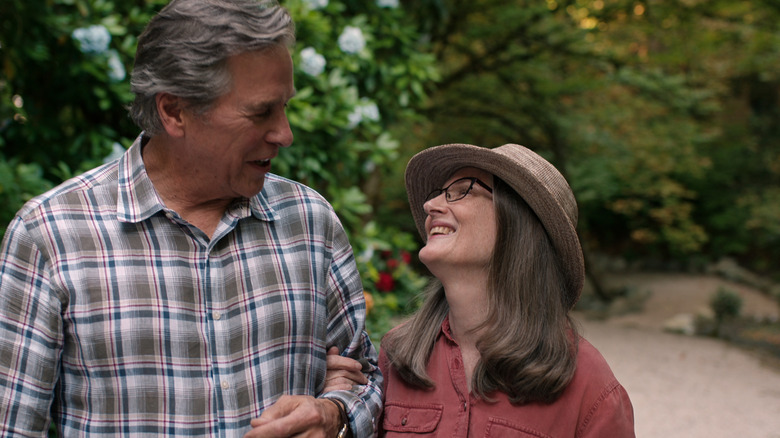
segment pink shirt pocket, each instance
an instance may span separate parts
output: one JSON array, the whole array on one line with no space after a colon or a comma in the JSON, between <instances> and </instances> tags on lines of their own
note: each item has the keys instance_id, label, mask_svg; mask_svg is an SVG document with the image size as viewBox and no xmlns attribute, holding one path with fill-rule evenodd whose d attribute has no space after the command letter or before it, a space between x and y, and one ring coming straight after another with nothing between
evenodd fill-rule
<instances>
[{"instance_id":1,"label":"pink shirt pocket","mask_svg":"<svg viewBox=\"0 0 780 438\"><path fill-rule=\"evenodd\" d=\"M434 433L440 422L443 410L443 406L438 404L421 404L405 402L390 402L385 405L383 415L383 428L388 437L393 436L392 432L401 433L415 433L419 434Z\"/></svg>"}]
</instances>

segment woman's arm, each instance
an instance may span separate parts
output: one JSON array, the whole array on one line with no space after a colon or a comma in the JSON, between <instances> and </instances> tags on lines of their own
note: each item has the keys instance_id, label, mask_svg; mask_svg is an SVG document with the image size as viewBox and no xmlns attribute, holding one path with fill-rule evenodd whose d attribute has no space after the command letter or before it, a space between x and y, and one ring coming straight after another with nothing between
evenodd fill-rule
<instances>
[{"instance_id":1,"label":"woman's arm","mask_svg":"<svg viewBox=\"0 0 780 438\"><path fill-rule=\"evenodd\" d=\"M342 390L351 390L354 385L364 385L368 383L368 379L362 372L362 366L360 362L348 357L341 356L337 347L332 347L328 350L326 359L327 365L327 369L323 393L331 391Z\"/></svg>"}]
</instances>

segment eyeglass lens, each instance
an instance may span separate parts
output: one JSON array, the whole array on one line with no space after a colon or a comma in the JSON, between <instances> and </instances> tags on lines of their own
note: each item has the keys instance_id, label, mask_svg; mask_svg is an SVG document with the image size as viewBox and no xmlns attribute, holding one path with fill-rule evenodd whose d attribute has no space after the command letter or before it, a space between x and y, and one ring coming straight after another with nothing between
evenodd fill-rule
<instances>
[{"instance_id":1,"label":"eyeglass lens","mask_svg":"<svg viewBox=\"0 0 780 438\"><path fill-rule=\"evenodd\" d=\"M476 178L462 178L455 181L445 188L443 189L437 189L431 192L426 198L426 202L434 198L438 197L441 193L445 192L445 199L449 202L453 202L464 198L470 191L473 187L474 183L478 181Z\"/></svg>"}]
</instances>

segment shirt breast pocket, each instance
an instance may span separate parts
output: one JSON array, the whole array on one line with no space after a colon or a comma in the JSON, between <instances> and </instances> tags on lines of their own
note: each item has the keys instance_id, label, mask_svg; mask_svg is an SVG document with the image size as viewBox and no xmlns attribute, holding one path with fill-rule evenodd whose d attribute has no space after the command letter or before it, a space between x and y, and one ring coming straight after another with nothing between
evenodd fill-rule
<instances>
[{"instance_id":1,"label":"shirt breast pocket","mask_svg":"<svg viewBox=\"0 0 780 438\"><path fill-rule=\"evenodd\" d=\"M383 417L383 430L386 432L384 436L390 438L413 433L420 437L435 437L437 428L442 416L443 406L438 404L423 404L404 402L387 402L384 408Z\"/></svg>"},{"instance_id":2,"label":"shirt breast pocket","mask_svg":"<svg viewBox=\"0 0 780 438\"><path fill-rule=\"evenodd\" d=\"M484 438L508 437L509 438L553 438L553 437L544 433L516 424L514 424L504 419L492 417L489 420L487 427L485 431Z\"/></svg>"}]
</instances>

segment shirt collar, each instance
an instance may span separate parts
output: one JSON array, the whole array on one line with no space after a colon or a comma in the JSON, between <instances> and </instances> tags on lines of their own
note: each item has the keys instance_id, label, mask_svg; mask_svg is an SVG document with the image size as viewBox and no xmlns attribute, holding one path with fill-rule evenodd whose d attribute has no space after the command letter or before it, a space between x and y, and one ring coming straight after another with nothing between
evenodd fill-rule
<instances>
[{"instance_id":1,"label":"shirt collar","mask_svg":"<svg viewBox=\"0 0 780 438\"><path fill-rule=\"evenodd\" d=\"M265 189L257 195L249 199L243 198L236 200L228 207L227 214L235 217L241 219L251 216L253 216L260 220L271 222L278 219L278 215L268 201ZM265 184L269 184L267 179Z\"/></svg>"},{"instance_id":2,"label":"shirt collar","mask_svg":"<svg viewBox=\"0 0 780 438\"><path fill-rule=\"evenodd\" d=\"M164 209L164 205L147 174L141 155L143 146L150 139L142 132L131 146L119 160L118 165L118 196L117 215L120 222L136 223L145 220Z\"/></svg>"},{"instance_id":3,"label":"shirt collar","mask_svg":"<svg viewBox=\"0 0 780 438\"><path fill-rule=\"evenodd\" d=\"M456 344L458 344L457 343L452 336L451 329L449 321L449 314L447 314L444 319L441 325L441 333L450 341Z\"/></svg>"},{"instance_id":4,"label":"shirt collar","mask_svg":"<svg viewBox=\"0 0 780 438\"><path fill-rule=\"evenodd\" d=\"M248 206L250 213L260 220L264 221L273 222L279 218L278 214L272 206L268 198L268 186L275 183L275 179L269 175L266 175L263 190L258 195L251 198L248 203Z\"/></svg>"}]
</instances>

